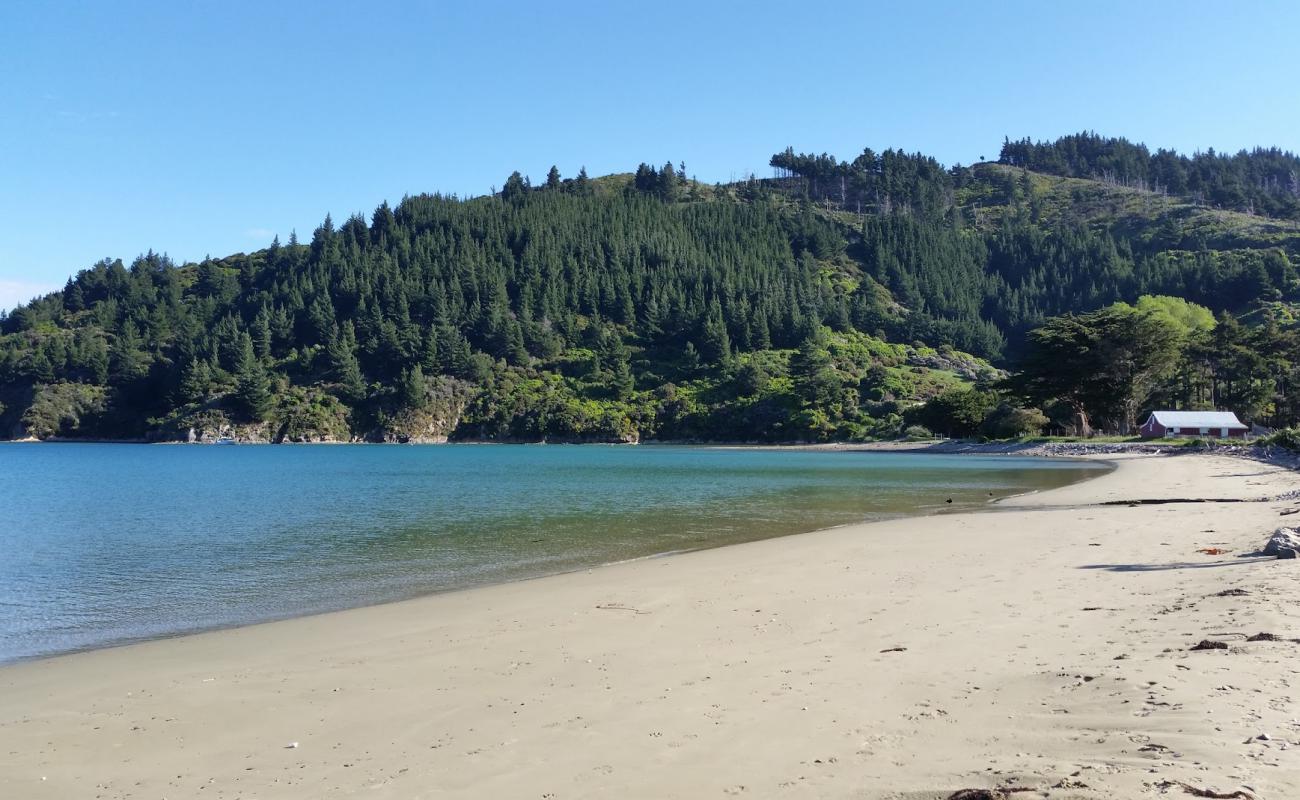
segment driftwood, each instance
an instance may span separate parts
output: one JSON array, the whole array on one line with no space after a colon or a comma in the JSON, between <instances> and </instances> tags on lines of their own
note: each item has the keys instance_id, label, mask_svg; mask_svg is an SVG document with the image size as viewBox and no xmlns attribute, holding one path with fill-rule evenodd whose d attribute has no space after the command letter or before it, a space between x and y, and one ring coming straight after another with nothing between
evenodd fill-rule
<instances>
[{"instance_id":1,"label":"driftwood","mask_svg":"<svg viewBox=\"0 0 1300 800\"><path fill-rule=\"evenodd\" d=\"M1208 798L1215 800L1256 800L1254 795L1244 790L1237 790L1230 792L1219 792L1214 790L1197 787L1182 781L1174 780L1165 780L1157 783L1158 788L1180 787L1184 791L1197 797Z\"/></svg>"},{"instance_id":2,"label":"driftwood","mask_svg":"<svg viewBox=\"0 0 1300 800\"><path fill-rule=\"evenodd\" d=\"M1014 786L991 789L962 789L948 796L947 800L1006 800L1012 793L1031 792L1039 792L1033 787Z\"/></svg>"},{"instance_id":3,"label":"driftwood","mask_svg":"<svg viewBox=\"0 0 1300 800\"><path fill-rule=\"evenodd\" d=\"M1130 506L1199 503L1229 503L1258 502L1260 501L1241 498L1147 498L1145 499L1123 500L1104 501L1099 505L1108 506Z\"/></svg>"},{"instance_id":4,"label":"driftwood","mask_svg":"<svg viewBox=\"0 0 1300 800\"><path fill-rule=\"evenodd\" d=\"M602 610L609 610L626 611L631 612L637 615L642 615L652 613L632 607L620 604L610 603L605 604L597 604L594 608Z\"/></svg>"}]
</instances>

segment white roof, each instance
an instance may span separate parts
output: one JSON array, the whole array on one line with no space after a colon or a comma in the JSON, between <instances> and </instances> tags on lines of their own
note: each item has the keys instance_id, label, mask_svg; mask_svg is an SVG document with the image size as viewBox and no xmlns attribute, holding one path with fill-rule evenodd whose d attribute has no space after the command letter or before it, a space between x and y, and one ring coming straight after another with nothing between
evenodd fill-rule
<instances>
[{"instance_id":1,"label":"white roof","mask_svg":"<svg viewBox=\"0 0 1300 800\"><path fill-rule=\"evenodd\" d=\"M1197 411L1153 411L1151 416L1160 424L1166 427L1211 428L1247 428L1233 412Z\"/></svg>"}]
</instances>

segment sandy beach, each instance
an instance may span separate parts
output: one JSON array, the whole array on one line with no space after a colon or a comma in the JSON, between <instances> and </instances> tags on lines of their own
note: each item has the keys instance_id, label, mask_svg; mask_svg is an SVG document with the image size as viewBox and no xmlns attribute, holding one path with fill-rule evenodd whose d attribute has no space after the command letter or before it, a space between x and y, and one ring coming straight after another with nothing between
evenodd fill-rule
<instances>
[{"instance_id":1,"label":"sandy beach","mask_svg":"<svg viewBox=\"0 0 1300 800\"><path fill-rule=\"evenodd\" d=\"M0 796L8 798L641 798L764 797L945 798L965 788L1017 787L1018 798L1211 797L1300 798L1300 643L1300 562L1251 557L1298 501L1268 500L1300 487L1295 473L1256 462L1214 455L1116 456L1117 470L1085 483L1002 502L995 510L873 523L312 617L0 667ZM1213 498L1251 501L1102 506L1104 502L1152 498ZM1224 642L1225 649L1191 650L1201 640ZM1283 640L1246 641L1261 632Z\"/></svg>"}]
</instances>

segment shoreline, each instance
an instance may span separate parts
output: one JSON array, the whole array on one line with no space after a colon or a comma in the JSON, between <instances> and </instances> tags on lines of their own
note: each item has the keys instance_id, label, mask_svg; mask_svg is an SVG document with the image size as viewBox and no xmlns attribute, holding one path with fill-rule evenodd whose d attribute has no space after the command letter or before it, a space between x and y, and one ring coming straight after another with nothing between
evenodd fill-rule
<instances>
[{"instance_id":1,"label":"shoreline","mask_svg":"<svg viewBox=\"0 0 1300 800\"><path fill-rule=\"evenodd\" d=\"M646 560L666 558L793 536L801 536L858 525L897 520L966 513L991 513L999 510L998 503L1005 500L1040 493L1041 489L1029 489L969 504L964 503L951 509L939 507L919 507L909 512L900 512L872 519L841 523L833 526L766 535L758 538L710 543L561 569L557 571L485 579L480 582L414 590L406 593L359 604L323 608L237 622L193 627L175 631L120 638L96 644L51 652L0 659L0 670L10 666L176 639L302 619L423 599L592 571ZM1074 457L1056 458L1105 465L1095 473L1076 482L1088 482L1116 469L1114 462ZM905 452L918 455L951 455L955 453L930 453L921 448L914 451L874 450L853 450L836 448L835 452ZM755 448L746 447L738 449L808 450L824 452L822 447L762 446ZM733 449L726 446L665 444L652 446ZM960 453L960 455L984 455L977 452ZM30 442L59 444L72 442ZM1042 456L1025 455L1028 459ZM500 444L491 442L473 444Z\"/></svg>"},{"instance_id":2,"label":"shoreline","mask_svg":"<svg viewBox=\"0 0 1300 800\"><path fill-rule=\"evenodd\" d=\"M1189 645L1229 629L1300 635L1297 574L1290 562L1237 558L1264 541L1294 503L1275 499L1295 489L1294 473L1212 453L1175 459L1121 454L1116 470L1058 489L1005 498L993 512L953 513L865 523L322 614L0 666L0 744L11 757L0 790L21 797L168 795L315 797L364 791L386 796L690 797L712 795L940 798L966 786L1032 785L1049 797L1146 797L1162 779L1281 798L1300 787L1300 763L1279 746L1295 739L1284 673L1292 644L1262 642L1209 653L1186 652ZM1231 505L1102 506L1161 493L1253 499ZM1251 595L1208 600L1227 581ZM1232 549L1221 557L1196 553L1201 546ZM1250 730L1272 737L1242 745Z\"/></svg>"},{"instance_id":3,"label":"shoreline","mask_svg":"<svg viewBox=\"0 0 1300 800\"><path fill-rule=\"evenodd\" d=\"M919 441L885 440L862 442L779 442L775 443L710 441L644 440L626 442L572 441L441 440L404 441L328 440L295 442L237 441L235 445L315 446L366 445L397 446L586 446L609 447L693 447L725 449L800 450L826 452L875 452L959 455L1015 455L1032 457L1078 459L1101 455L1134 454L1169 455L1207 453L1252 460L1300 471L1300 452L1277 446L1259 447L1250 442L1235 440L1208 440L1204 446L1194 447L1187 443L1166 440L1117 442L1062 441L983 441L944 439ZM205 446L218 442L136 439L78 439L58 438L42 439L28 438L0 440L0 444L120 444Z\"/></svg>"}]
</instances>

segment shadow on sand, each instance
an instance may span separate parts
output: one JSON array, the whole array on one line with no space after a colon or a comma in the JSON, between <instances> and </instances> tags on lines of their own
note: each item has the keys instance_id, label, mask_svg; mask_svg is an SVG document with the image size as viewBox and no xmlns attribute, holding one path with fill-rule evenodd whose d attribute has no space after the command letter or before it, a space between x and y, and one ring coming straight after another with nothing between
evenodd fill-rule
<instances>
[{"instance_id":1,"label":"shadow on sand","mask_svg":"<svg viewBox=\"0 0 1300 800\"><path fill-rule=\"evenodd\" d=\"M1243 565L1276 560L1274 556L1265 556L1255 553L1241 555L1230 561L1198 562L1176 562L1149 564L1094 564L1080 565L1078 569L1105 570L1115 572L1141 572L1162 571L1180 569L1199 569Z\"/></svg>"}]
</instances>

